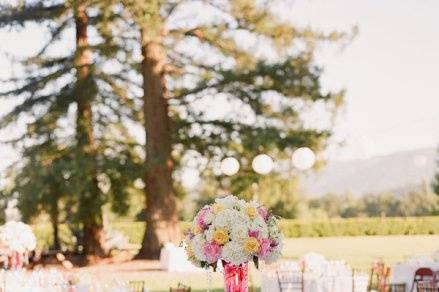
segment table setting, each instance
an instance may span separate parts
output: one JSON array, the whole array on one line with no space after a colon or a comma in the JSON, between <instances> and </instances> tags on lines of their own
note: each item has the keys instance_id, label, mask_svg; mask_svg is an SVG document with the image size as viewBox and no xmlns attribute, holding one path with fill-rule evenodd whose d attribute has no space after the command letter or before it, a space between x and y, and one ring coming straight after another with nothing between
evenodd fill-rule
<instances>
[{"instance_id":1,"label":"table setting","mask_svg":"<svg viewBox=\"0 0 439 292\"><path fill-rule=\"evenodd\" d=\"M349 266L344 261L330 261L324 258L324 256L314 253L309 253L302 256L298 261L289 261L281 263L275 268L263 272L261 276L261 292L274 292L281 291L278 276L278 271L288 271L303 274L303 292L363 292L367 291L368 277L365 273L354 273Z\"/></svg>"},{"instance_id":2,"label":"table setting","mask_svg":"<svg viewBox=\"0 0 439 292\"><path fill-rule=\"evenodd\" d=\"M34 271L28 271L24 270L2 270L0 273L0 291L9 292L131 292L128 283L114 279L110 281L107 280L103 281L84 273L77 273L79 274L65 272L55 269L49 269Z\"/></svg>"},{"instance_id":3,"label":"table setting","mask_svg":"<svg viewBox=\"0 0 439 292\"><path fill-rule=\"evenodd\" d=\"M390 283L397 283L406 284L406 292L410 292L413 285L415 292L416 290L416 285L414 285L414 276L417 270L423 268L428 268L434 271L439 271L439 253L437 252L431 255L417 255L409 258L405 261L397 264L393 267L393 270L390 279Z\"/></svg>"}]
</instances>

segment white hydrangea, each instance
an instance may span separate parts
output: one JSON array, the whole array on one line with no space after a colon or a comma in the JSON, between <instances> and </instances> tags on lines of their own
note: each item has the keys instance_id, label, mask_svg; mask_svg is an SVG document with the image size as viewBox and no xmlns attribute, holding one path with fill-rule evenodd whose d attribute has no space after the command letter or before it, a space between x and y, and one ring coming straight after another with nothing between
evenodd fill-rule
<instances>
[{"instance_id":1,"label":"white hydrangea","mask_svg":"<svg viewBox=\"0 0 439 292\"><path fill-rule=\"evenodd\" d=\"M247 224L248 228L248 229L252 231L255 230L259 231L259 235L263 238L268 238L269 236L269 230L267 225L263 219L259 216L258 216L253 220L249 220Z\"/></svg>"},{"instance_id":2,"label":"white hydrangea","mask_svg":"<svg viewBox=\"0 0 439 292\"><path fill-rule=\"evenodd\" d=\"M232 209L225 209L217 214L213 221L213 225L214 225L216 229L223 228L227 229L236 224L238 224L246 221L247 220L244 215L240 212L236 210Z\"/></svg>"},{"instance_id":3,"label":"white hydrangea","mask_svg":"<svg viewBox=\"0 0 439 292\"><path fill-rule=\"evenodd\" d=\"M260 207L260 204L255 201L249 201L251 202L246 203L248 202L244 202L248 205L246 206L256 208Z\"/></svg>"},{"instance_id":4,"label":"white hydrangea","mask_svg":"<svg viewBox=\"0 0 439 292\"><path fill-rule=\"evenodd\" d=\"M205 223L209 225L210 224L212 223L215 217L215 215L211 212L210 212L205 216L204 221Z\"/></svg>"},{"instance_id":5,"label":"white hydrangea","mask_svg":"<svg viewBox=\"0 0 439 292\"><path fill-rule=\"evenodd\" d=\"M203 252L203 247L206 242L206 241L203 235L201 234L199 234L195 236L194 237L191 241L191 247L194 254L197 259L201 261L206 261L206 258Z\"/></svg>"},{"instance_id":6,"label":"white hydrangea","mask_svg":"<svg viewBox=\"0 0 439 292\"><path fill-rule=\"evenodd\" d=\"M248 228L244 221L239 223L234 225L233 225L231 229L230 236L233 242L234 241L241 242L245 240L248 236Z\"/></svg>"},{"instance_id":7,"label":"white hydrangea","mask_svg":"<svg viewBox=\"0 0 439 292\"><path fill-rule=\"evenodd\" d=\"M221 204L226 209L232 209L236 207L239 207L240 201L237 197L231 195L221 198L217 198L215 201L215 203Z\"/></svg>"},{"instance_id":8,"label":"white hydrangea","mask_svg":"<svg viewBox=\"0 0 439 292\"><path fill-rule=\"evenodd\" d=\"M213 240L214 230L215 232L215 228L212 224L205 232L205 236L207 241L209 242Z\"/></svg>"},{"instance_id":9,"label":"white hydrangea","mask_svg":"<svg viewBox=\"0 0 439 292\"><path fill-rule=\"evenodd\" d=\"M245 252L242 243L232 241L226 244L225 244L222 251L223 255L223 259L227 262L231 263L235 265L239 265L243 263L245 263L251 260L251 256L249 255Z\"/></svg>"},{"instance_id":10,"label":"white hydrangea","mask_svg":"<svg viewBox=\"0 0 439 292\"><path fill-rule=\"evenodd\" d=\"M5 225L1 226L0 231L0 241L4 242L10 249L19 252L31 251L35 249L37 244L35 236L30 226L21 222L9 221Z\"/></svg>"}]
</instances>

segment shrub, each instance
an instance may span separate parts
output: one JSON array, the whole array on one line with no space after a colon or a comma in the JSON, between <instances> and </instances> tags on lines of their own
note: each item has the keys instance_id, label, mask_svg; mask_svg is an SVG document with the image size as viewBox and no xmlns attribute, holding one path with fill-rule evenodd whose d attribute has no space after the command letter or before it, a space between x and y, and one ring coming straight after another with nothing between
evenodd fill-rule
<instances>
[{"instance_id":1,"label":"shrub","mask_svg":"<svg viewBox=\"0 0 439 292\"><path fill-rule=\"evenodd\" d=\"M428 234L439 234L439 217L387 217L385 218L360 218L338 219L304 220L300 220L286 219L281 221L280 225L285 237L289 238L296 237L319 237L342 236L358 236L381 235L405 235ZM140 244L144 231L144 222L113 222L112 228L122 232L128 237L131 243ZM33 227L38 239L38 248L47 248L51 242L51 230L49 225L41 224ZM66 246L72 245L68 241L72 237L65 226L61 226L62 238ZM181 228L184 230L189 227L189 223L185 222L181 222Z\"/></svg>"}]
</instances>

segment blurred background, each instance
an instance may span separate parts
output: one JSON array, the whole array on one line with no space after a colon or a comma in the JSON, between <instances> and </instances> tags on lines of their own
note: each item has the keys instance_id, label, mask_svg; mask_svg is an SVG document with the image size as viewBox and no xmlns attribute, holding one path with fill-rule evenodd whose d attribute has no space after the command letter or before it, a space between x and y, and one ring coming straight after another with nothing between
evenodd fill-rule
<instances>
[{"instance_id":1,"label":"blurred background","mask_svg":"<svg viewBox=\"0 0 439 292\"><path fill-rule=\"evenodd\" d=\"M26 1L2 0L0 16L0 167L0 221L21 220L33 226L40 252L59 251L101 256L114 247L130 246L130 257L136 254L142 258L158 258L158 248L164 240L144 233L146 223L153 227L150 214L159 214L160 220L184 227L200 207L225 194L231 193L246 199L256 199L281 217L287 241L285 258L296 258L307 251L320 252L330 258L343 258L356 268L365 269L375 257L393 264L415 254L433 253L439 247L439 103L438 90L439 44L438 1L415 1L282 0L274 1L152 1L150 5L143 1Z\"/></svg>"}]
</instances>

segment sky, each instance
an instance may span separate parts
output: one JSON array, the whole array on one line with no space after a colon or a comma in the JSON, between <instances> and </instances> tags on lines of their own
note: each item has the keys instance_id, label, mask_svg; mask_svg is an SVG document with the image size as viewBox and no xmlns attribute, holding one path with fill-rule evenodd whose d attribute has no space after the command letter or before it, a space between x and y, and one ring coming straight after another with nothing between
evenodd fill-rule
<instances>
[{"instance_id":1,"label":"sky","mask_svg":"<svg viewBox=\"0 0 439 292\"><path fill-rule=\"evenodd\" d=\"M330 0L291 0L279 10L282 17L300 25L307 25L326 31L334 29L348 31L355 25L359 30L357 37L343 49L339 47L322 47L318 49L317 60L324 68L323 84L328 89L346 89L346 103L337 121L334 142L344 142L342 147L335 143L330 147L327 156L331 160L361 159L406 150L429 147L436 147L439 143L439 19L437 15L439 8L439 1L435 0ZM20 56L36 51L45 38L41 31L34 29L28 29L22 33L0 32L0 78L9 75L14 69L14 63L8 62L4 53L8 52ZM0 144L0 169L18 157L15 151ZM11 104L0 99L0 114L6 112Z\"/></svg>"},{"instance_id":2,"label":"sky","mask_svg":"<svg viewBox=\"0 0 439 292\"><path fill-rule=\"evenodd\" d=\"M326 30L331 29L346 30L355 25L360 29L357 37L343 50L322 50L318 58L325 69L324 84L330 88L345 88L347 92L345 109L335 130L338 139L345 142L346 146L341 148L336 147L329 157L333 159L364 158L406 150L427 147L436 147L439 143L439 19L437 15L439 8L439 1L429 0L369 0L365 1L353 0L300 0L291 7L284 9L286 17L297 23L308 25Z\"/></svg>"}]
</instances>

